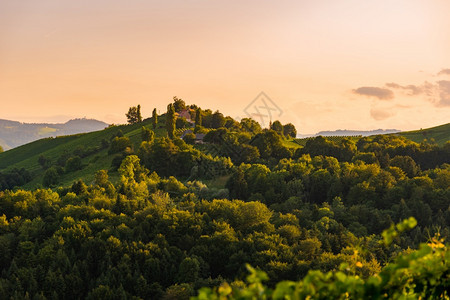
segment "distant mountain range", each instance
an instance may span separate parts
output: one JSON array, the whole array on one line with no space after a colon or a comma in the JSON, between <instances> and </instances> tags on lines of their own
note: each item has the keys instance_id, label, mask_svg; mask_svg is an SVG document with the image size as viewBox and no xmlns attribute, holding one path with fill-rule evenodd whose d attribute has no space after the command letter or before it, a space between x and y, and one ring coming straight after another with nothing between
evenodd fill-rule
<instances>
[{"instance_id":1,"label":"distant mountain range","mask_svg":"<svg viewBox=\"0 0 450 300\"><path fill-rule=\"evenodd\" d=\"M378 130L365 131L347 130L325 131L321 131L315 134L310 134L300 135L296 136L299 138L303 138L319 136L369 136L373 135L386 134L397 133L401 132L400 130L392 129L376 129Z\"/></svg>"},{"instance_id":2,"label":"distant mountain range","mask_svg":"<svg viewBox=\"0 0 450 300\"><path fill-rule=\"evenodd\" d=\"M81 118L83 119L74 119L64 123L50 124L52 123L23 123L15 121L0 119L0 146L2 146L5 151L28 143L43 138L90 132L104 129L108 124L104 122L93 119Z\"/></svg>"}]
</instances>

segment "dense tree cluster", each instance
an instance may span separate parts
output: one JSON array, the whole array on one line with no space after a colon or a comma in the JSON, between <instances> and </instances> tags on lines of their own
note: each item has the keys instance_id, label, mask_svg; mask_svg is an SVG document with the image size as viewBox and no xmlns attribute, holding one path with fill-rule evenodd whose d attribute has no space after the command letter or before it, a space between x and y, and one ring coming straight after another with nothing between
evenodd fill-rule
<instances>
[{"instance_id":1,"label":"dense tree cluster","mask_svg":"<svg viewBox=\"0 0 450 300\"><path fill-rule=\"evenodd\" d=\"M19 169L18 168L14 168L14 169L7 171L0 172L0 191L8 189L13 189L14 187L23 185L30 181L32 177L30 172L23 168Z\"/></svg>"},{"instance_id":2,"label":"dense tree cluster","mask_svg":"<svg viewBox=\"0 0 450 300\"><path fill-rule=\"evenodd\" d=\"M247 265L250 274L247 278L245 284L241 281L236 281L229 284L225 282L213 289L206 287L200 289L198 297L194 297L195 300L242 299L362 299L448 299L450 295L450 281L448 275L450 264L449 248L437 237L433 237L428 244L423 243L418 250L399 255L395 260L387 265L376 275L366 279L356 275L355 269L362 266L358 261L355 267L350 267L347 263L342 263L338 271L331 272L311 271L300 281L281 281L272 289L262 283L268 280L267 273ZM415 224L415 219L411 218L398 224L394 230L386 230L383 234L385 241L400 233L397 228L403 229Z\"/></svg>"},{"instance_id":3,"label":"dense tree cluster","mask_svg":"<svg viewBox=\"0 0 450 300\"><path fill-rule=\"evenodd\" d=\"M304 214L309 214L308 210L315 205L322 205L326 202L332 209L340 207L338 214L334 213L334 218L355 234L361 236L374 233L378 233L389 224L413 215L419 222L420 226L416 231L428 232L434 226L441 226L441 234L449 236L450 211L449 207L450 191L450 165L445 165L441 168L432 169L416 174L408 174L409 165L401 167L393 166L382 168L377 164L368 164L360 160L351 163L341 162L332 157L317 156L311 159L310 155L304 155L297 160L283 159L271 170L267 166L259 164L243 164L236 168L227 185L231 197L246 200L258 200L279 211L290 212L301 207Z\"/></svg>"},{"instance_id":4,"label":"dense tree cluster","mask_svg":"<svg viewBox=\"0 0 450 300\"><path fill-rule=\"evenodd\" d=\"M120 181L115 185L109 181L106 171L99 171L92 186L78 180L68 189L0 192L0 248L2 275L0 282L0 293L14 297L69 298L98 298L111 296L148 298L173 297L186 298L202 286L213 286L246 274L245 262L262 269L270 276L269 286L281 280L301 280L311 268L326 272L337 269L344 262L363 279L380 272L382 266L403 249L418 244L440 227L441 234L448 235L450 214L448 203L449 166L428 171L419 177L408 177L398 166L386 171L375 164L337 162L336 158L304 156L294 161L284 159L272 170L266 166L258 164L239 166L229 182L230 193L236 193L238 185L243 189L241 200L229 200L226 193L211 189L199 181L189 181L185 185L172 176L161 178L156 172L150 173L135 155L128 155L119 167ZM407 235L396 238L393 246L384 247L377 236L369 234L389 227L391 221L416 213L420 225ZM180 156L186 144L175 145L172 140L163 138L149 145L148 156L162 157L169 149ZM366 200L365 196L377 194L389 197L379 205L376 197ZM369 251L360 254L355 247L362 243ZM323 194L324 184L329 184L331 192ZM349 188L343 202L339 196ZM169 161L171 167L177 164Z\"/></svg>"},{"instance_id":5,"label":"dense tree cluster","mask_svg":"<svg viewBox=\"0 0 450 300\"><path fill-rule=\"evenodd\" d=\"M165 176L180 176L185 178L189 177L195 179L213 177L229 173L233 164L229 158L221 157L215 157L207 155L187 144L182 139L157 138L153 143L147 142L142 143L138 151L139 158L142 160L142 164L150 170L155 171L159 174Z\"/></svg>"},{"instance_id":6,"label":"dense tree cluster","mask_svg":"<svg viewBox=\"0 0 450 300\"><path fill-rule=\"evenodd\" d=\"M268 266L267 270L275 280L301 277L316 259L323 256L327 262L321 266L326 271L339 262L347 260L351 257L345 251L334 254L325 250L320 239L320 230L314 231L302 228L296 215L275 213L262 203L253 201L203 200L215 195L201 182L189 182L185 185L173 178L162 179L155 173L150 174L140 164L137 156L128 156L119 168L121 176L119 185L114 186L109 182L105 170L97 173L95 183L88 186L79 180L69 188L60 188L55 192L48 190L5 192L0 193L0 208L3 215L0 219L0 237L2 277L0 281L0 294L19 298L23 297L60 298L97 297L106 293L145 298L156 297L174 292L178 284L187 284L191 291L201 286L220 283L225 278L233 278L244 271L244 263L249 262L256 266ZM339 234L346 236L342 242L346 248L355 237L345 230ZM378 269L378 265L369 262L365 271L371 274Z\"/></svg>"},{"instance_id":7,"label":"dense tree cluster","mask_svg":"<svg viewBox=\"0 0 450 300\"><path fill-rule=\"evenodd\" d=\"M271 129L278 133L279 135L284 136L290 138L296 138L297 132L296 128L295 127L292 123L288 123L283 126L280 121L277 120L270 124L270 129Z\"/></svg>"}]
</instances>

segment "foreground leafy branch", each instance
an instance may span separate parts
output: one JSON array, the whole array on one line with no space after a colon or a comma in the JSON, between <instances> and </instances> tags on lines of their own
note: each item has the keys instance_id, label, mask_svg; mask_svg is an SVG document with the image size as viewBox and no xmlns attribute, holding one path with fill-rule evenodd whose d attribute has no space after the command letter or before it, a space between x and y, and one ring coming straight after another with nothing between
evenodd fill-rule
<instances>
[{"instance_id":1,"label":"foreground leafy branch","mask_svg":"<svg viewBox=\"0 0 450 300\"><path fill-rule=\"evenodd\" d=\"M249 299L383 299L387 298L394 299L449 299L450 279L450 252L443 240L436 236L427 243L421 244L417 250L399 255L395 260L384 267L380 273L365 280L358 276L350 273L347 264L342 264L339 271L324 273L320 271L310 271L300 282L288 281L280 281L273 290L262 283L268 279L267 274L248 265L247 268L250 274L246 279L246 283L241 282L225 283L216 288L201 288L197 296L191 299L196 300ZM390 244L394 238L402 232L415 226L417 222L414 218L410 218L386 230L382 234L386 245Z\"/></svg>"}]
</instances>

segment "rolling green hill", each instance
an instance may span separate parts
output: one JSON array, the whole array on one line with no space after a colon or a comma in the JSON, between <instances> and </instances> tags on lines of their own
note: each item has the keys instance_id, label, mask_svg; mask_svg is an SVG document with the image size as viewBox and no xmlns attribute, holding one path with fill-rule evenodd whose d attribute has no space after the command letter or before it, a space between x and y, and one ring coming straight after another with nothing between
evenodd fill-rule
<instances>
[{"instance_id":1,"label":"rolling green hill","mask_svg":"<svg viewBox=\"0 0 450 300\"><path fill-rule=\"evenodd\" d=\"M9 170L15 168L25 168L32 174L33 180L25 185L24 188L31 188L39 186L42 182L42 177L45 171L38 162L38 158L42 155L50 159L52 164L56 163L57 159L65 153L71 153L78 148L92 148L101 146L102 140L110 141L113 136L120 130L127 137L133 142L134 149L138 149L141 142L141 130L142 126L152 129L151 119L146 119L142 123L131 125L126 125L112 126L103 130L87 133L41 139L4 152L0 154L0 172ZM105 148L88 155L82 159L83 165L83 169L62 175L60 179L61 185L67 185L80 178L89 183L93 178L95 171L102 169L110 169L112 161L115 155L108 155L108 149ZM158 128L155 131L156 136L165 136L167 131L163 128ZM165 116L160 116L158 126L163 127L165 120ZM113 179L117 174L115 171L110 174Z\"/></svg>"},{"instance_id":2,"label":"rolling green hill","mask_svg":"<svg viewBox=\"0 0 450 300\"><path fill-rule=\"evenodd\" d=\"M402 132L397 134L405 137L411 140L419 143L426 139L428 140L433 139L437 144L441 146L450 140L450 123L426 129L422 129L414 131Z\"/></svg>"},{"instance_id":3,"label":"rolling green hill","mask_svg":"<svg viewBox=\"0 0 450 300\"><path fill-rule=\"evenodd\" d=\"M404 137L415 142L420 143L426 139L430 141L432 139L440 146L444 145L448 141L450 141L450 123L430 128L404 132L393 133L389 133L386 135L399 135ZM327 139L337 142L345 138L349 138L355 141L359 139L364 136L326 136ZM304 146L308 140L312 138L312 137L296 139L292 141L301 146Z\"/></svg>"},{"instance_id":4,"label":"rolling green hill","mask_svg":"<svg viewBox=\"0 0 450 300\"><path fill-rule=\"evenodd\" d=\"M0 172L6 171L16 168L24 168L30 172L33 179L22 187L32 189L41 185L43 176L45 171L37 161L41 155L50 159L50 164L55 165L59 157L66 153L73 154L76 149L98 149L82 157L83 169L63 174L60 178L60 185L66 186L81 178L88 183L92 181L97 170L104 169L111 169L111 165L113 160L116 155L113 154L109 155L107 147L101 148L102 140L109 141L116 135L119 130L123 132L124 136L129 137L136 151L139 147L141 142L141 126L152 129L151 119L149 118L138 124L130 125L111 126L103 130L87 133L47 138L41 139L19 147L0 153ZM433 138L440 146L450 140L450 123L444 125L422 130L398 133L397 134L417 142ZM284 146L295 149L304 145L308 139L283 140ZM154 131L157 137L166 136L166 131L164 127L165 121L165 115L161 115L159 118L158 128ZM118 178L117 172L111 171L109 175L113 181ZM344 137L331 137L332 140L342 139ZM183 130L178 128L177 132L178 136ZM356 140L361 137L350 137Z\"/></svg>"}]
</instances>

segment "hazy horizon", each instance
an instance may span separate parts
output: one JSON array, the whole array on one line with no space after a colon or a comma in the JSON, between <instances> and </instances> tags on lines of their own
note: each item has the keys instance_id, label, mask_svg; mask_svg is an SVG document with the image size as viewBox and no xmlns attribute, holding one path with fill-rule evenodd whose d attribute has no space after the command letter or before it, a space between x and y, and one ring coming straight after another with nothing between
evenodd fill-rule
<instances>
[{"instance_id":1,"label":"hazy horizon","mask_svg":"<svg viewBox=\"0 0 450 300\"><path fill-rule=\"evenodd\" d=\"M42 122L39 118L38 121L23 121L19 120L7 119L0 118L0 120L3 120L15 122L19 122L23 124L46 124L59 125L64 124L70 121L77 120L91 120L103 122L108 125L112 125L127 124L125 123L108 123L102 120L93 118L83 117L72 117L58 116L54 116L47 119L42 119ZM373 132L381 130L386 131L397 131L397 128L379 128L363 130L360 130L352 128L336 128L338 129L324 130L313 132L307 133L303 132L298 134L297 136L312 136L320 133L327 132L352 131ZM144 118L150 117L152 116L144 116ZM436 126L444 125L445 124L440 124Z\"/></svg>"},{"instance_id":2,"label":"hazy horizon","mask_svg":"<svg viewBox=\"0 0 450 300\"><path fill-rule=\"evenodd\" d=\"M263 90L281 111L275 118L283 123L292 122L300 135L338 129L359 130L389 129L410 130L436 126L450 122L450 22L447 13L450 9L450 2L442 0L422 1L417 0L381 1L373 2L353 0L333 1L226 1L143 1L113 2L104 0L90 1L69 1L47 0L32 2L6 0L0 3L0 118L23 122L64 122L74 118L91 118L110 123L125 123L128 107L141 104L144 117L149 117L155 106L162 114L174 95L184 99L188 103L219 111L234 118L247 117L246 108Z\"/></svg>"}]
</instances>

